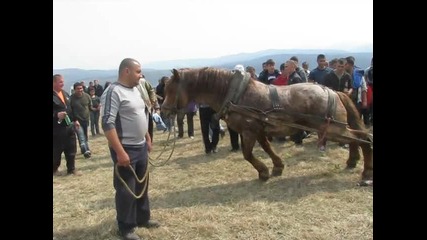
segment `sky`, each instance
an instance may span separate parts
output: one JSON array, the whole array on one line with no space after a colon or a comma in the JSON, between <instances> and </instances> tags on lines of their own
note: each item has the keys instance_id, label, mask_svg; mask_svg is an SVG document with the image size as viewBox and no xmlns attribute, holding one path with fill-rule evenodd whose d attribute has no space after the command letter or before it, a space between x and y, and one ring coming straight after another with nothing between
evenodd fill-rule
<instances>
[{"instance_id":1,"label":"sky","mask_svg":"<svg viewBox=\"0 0 427 240\"><path fill-rule=\"evenodd\" d=\"M95 70L117 69L122 59L129 57L134 58L142 64L167 60L205 58L214 58L234 54L255 52L268 49L332 49L351 50L354 46L373 44L373 0L350 1L346 0L304 0L300 1L278 0L54 0L53 5L53 69L76 68Z\"/></svg>"}]
</instances>

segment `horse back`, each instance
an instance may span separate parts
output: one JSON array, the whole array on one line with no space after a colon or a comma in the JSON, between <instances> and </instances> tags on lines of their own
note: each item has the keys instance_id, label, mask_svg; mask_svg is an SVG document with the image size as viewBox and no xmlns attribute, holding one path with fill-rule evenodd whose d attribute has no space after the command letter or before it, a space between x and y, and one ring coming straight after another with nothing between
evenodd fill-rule
<instances>
[{"instance_id":1,"label":"horse back","mask_svg":"<svg viewBox=\"0 0 427 240\"><path fill-rule=\"evenodd\" d=\"M324 116L328 108L328 103L330 97L334 97L334 100L339 101L339 99L335 92L321 85L310 83L300 83L296 84L283 86L275 86L278 96L280 108L285 111ZM245 93L239 102L239 105L254 106L264 112L268 112L274 109L272 101L269 86L253 80L249 85Z\"/></svg>"}]
</instances>

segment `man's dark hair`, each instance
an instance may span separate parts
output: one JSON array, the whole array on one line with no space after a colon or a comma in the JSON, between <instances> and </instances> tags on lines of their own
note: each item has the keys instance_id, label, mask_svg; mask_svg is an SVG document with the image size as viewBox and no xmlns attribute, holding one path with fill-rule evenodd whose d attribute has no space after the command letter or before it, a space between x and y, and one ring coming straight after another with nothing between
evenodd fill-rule
<instances>
[{"instance_id":1,"label":"man's dark hair","mask_svg":"<svg viewBox=\"0 0 427 240\"><path fill-rule=\"evenodd\" d=\"M299 61L297 57L298 56L293 56L289 59L295 61L298 63Z\"/></svg>"},{"instance_id":2,"label":"man's dark hair","mask_svg":"<svg viewBox=\"0 0 427 240\"><path fill-rule=\"evenodd\" d=\"M317 57L317 60L321 59L325 59L327 57L323 54L319 54Z\"/></svg>"},{"instance_id":3,"label":"man's dark hair","mask_svg":"<svg viewBox=\"0 0 427 240\"><path fill-rule=\"evenodd\" d=\"M76 82L75 84L74 82L73 89L75 89L79 86L83 86L84 85L80 82Z\"/></svg>"},{"instance_id":4,"label":"man's dark hair","mask_svg":"<svg viewBox=\"0 0 427 240\"><path fill-rule=\"evenodd\" d=\"M333 65L338 62L338 58L336 58L332 59L329 63L329 65Z\"/></svg>"},{"instance_id":5,"label":"man's dark hair","mask_svg":"<svg viewBox=\"0 0 427 240\"><path fill-rule=\"evenodd\" d=\"M355 60L355 58L351 56L349 56L345 58L348 64L352 66L354 66Z\"/></svg>"},{"instance_id":6,"label":"man's dark hair","mask_svg":"<svg viewBox=\"0 0 427 240\"><path fill-rule=\"evenodd\" d=\"M279 69L281 70L279 71L283 71L285 68L285 63L283 63L281 64Z\"/></svg>"},{"instance_id":7,"label":"man's dark hair","mask_svg":"<svg viewBox=\"0 0 427 240\"><path fill-rule=\"evenodd\" d=\"M340 58L336 60L337 63L341 65L346 63L347 62L345 58Z\"/></svg>"},{"instance_id":8,"label":"man's dark hair","mask_svg":"<svg viewBox=\"0 0 427 240\"><path fill-rule=\"evenodd\" d=\"M275 63L273 59L269 59L266 61L266 65L275 65Z\"/></svg>"}]
</instances>

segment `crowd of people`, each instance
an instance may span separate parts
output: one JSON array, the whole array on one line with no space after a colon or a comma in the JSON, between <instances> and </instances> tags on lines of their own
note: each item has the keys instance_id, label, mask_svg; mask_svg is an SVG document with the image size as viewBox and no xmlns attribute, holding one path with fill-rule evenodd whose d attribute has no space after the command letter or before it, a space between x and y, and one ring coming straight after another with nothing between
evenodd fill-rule
<instances>
[{"instance_id":1,"label":"crowd of people","mask_svg":"<svg viewBox=\"0 0 427 240\"><path fill-rule=\"evenodd\" d=\"M149 176L148 171L148 155L153 147L154 129L164 132L175 130L175 119L167 118L160 111L163 101L165 84L169 77L165 76L160 79L158 85L154 87L145 78L140 64L136 59L126 58L121 61L118 70L118 80L112 83L107 82L103 88L96 79L86 87L83 82L74 83L70 95L64 89L64 77L59 74L53 75L53 176L63 175L58 169L61 163L61 156L64 152L67 174L80 176L81 172L76 169L75 160L78 141L81 154L86 158L91 158L92 153L89 147L88 129L93 137L103 135L107 140L114 172L113 183L115 198L116 218L119 234L123 239L136 240L141 239L135 232L136 227L154 228L161 225L151 218L148 191ZM309 70L309 65L305 61L300 68L298 58L294 56L286 60L276 69L274 59L268 59L263 65L263 70L257 75L254 67L239 64L230 70L248 72L252 78L265 84L279 85L289 85L310 82L326 86L334 90L346 93L353 101L360 113L366 126L373 126L373 58L370 66L365 69L355 66L356 59L351 56L334 59L328 62L324 54L318 54L316 68ZM190 101L184 111L177 114L176 119L178 132L177 139L184 138L185 121L187 129L187 138L195 139L193 118L199 114L202 141L205 154L210 155L218 152L218 143L225 133L225 129L215 115L216 111L208 105ZM227 126L230 137L230 152L239 152L243 145L240 134ZM312 133L301 130L289 137L297 146L301 146L304 139ZM319 143L319 151L326 151L326 139ZM278 141L286 141L286 136L282 136Z\"/></svg>"}]
</instances>

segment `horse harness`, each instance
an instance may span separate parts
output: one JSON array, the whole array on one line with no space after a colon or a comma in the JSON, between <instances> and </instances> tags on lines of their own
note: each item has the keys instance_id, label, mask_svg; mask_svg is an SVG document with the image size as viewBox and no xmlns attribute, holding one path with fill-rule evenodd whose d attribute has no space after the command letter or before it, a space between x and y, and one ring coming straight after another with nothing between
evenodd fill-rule
<instances>
[{"instance_id":1,"label":"horse harness","mask_svg":"<svg viewBox=\"0 0 427 240\"><path fill-rule=\"evenodd\" d=\"M326 131L330 124L331 120L334 120L336 115L337 102L336 101L335 97L332 96L331 91L333 91L333 90L323 85L320 85L324 91L326 91L328 94L327 110L325 116L326 123L320 127L320 132L319 132L321 136L318 140L319 145L324 139L326 135Z\"/></svg>"},{"instance_id":2,"label":"horse harness","mask_svg":"<svg viewBox=\"0 0 427 240\"><path fill-rule=\"evenodd\" d=\"M326 123L320 128L321 138L319 138L319 143L323 140L326 135L326 131L329 126L331 121L335 118L336 112L337 103L335 98L334 97L331 93L332 90L322 85L320 85L324 91L326 91L328 95L327 109L326 110L325 117ZM280 99L276 87L272 85L268 85L270 99L272 103L272 106L273 110L285 110L280 104Z\"/></svg>"},{"instance_id":3,"label":"horse harness","mask_svg":"<svg viewBox=\"0 0 427 240\"><path fill-rule=\"evenodd\" d=\"M270 101L271 99L273 109L276 110L278 110L283 109L280 104L280 100L277 92L277 88L272 85L268 85L269 91Z\"/></svg>"},{"instance_id":4,"label":"horse harness","mask_svg":"<svg viewBox=\"0 0 427 240\"><path fill-rule=\"evenodd\" d=\"M228 89L226 97L217 113L213 114L215 118L218 119L222 118L229 110L230 106L230 104L236 103L240 98L247 86L249 82L250 78L250 74L246 72L242 72L233 70L234 74Z\"/></svg>"},{"instance_id":5,"label":"horse harness","mask_svg":"<svg viewBox=\"0 0 427 240\"><path fill-rule=\"evenodd\" d=\"M329 88L322 85L318 85L328 94L327 108L323 117L296 112L293 112L286 109L280 104L280 98L277 92L277 87L268 84L269 94L270 100L272 104L272 108L268 110L264 111L253 107L248 106L244 106L235 104L236 100L232 102L226 100L223 105L227 106L223 112L224 115L227 111L233 111L237 112L241 114L248 115L262 121L264 125L271 125L275 126L279 125L283 125L308 131L317 132L321 134L321 141L326 135L326 131L329 126L331 122L341 125L346 128L347 123L338 121L335 120L336 114L337 102L332 90ZM321 126L320 130L309 127L296 123L286 123L283 119L283 114L293 116L297 116L306 119L319 119L317 120L326 122Z\"/></svg>"}]
</instances>

